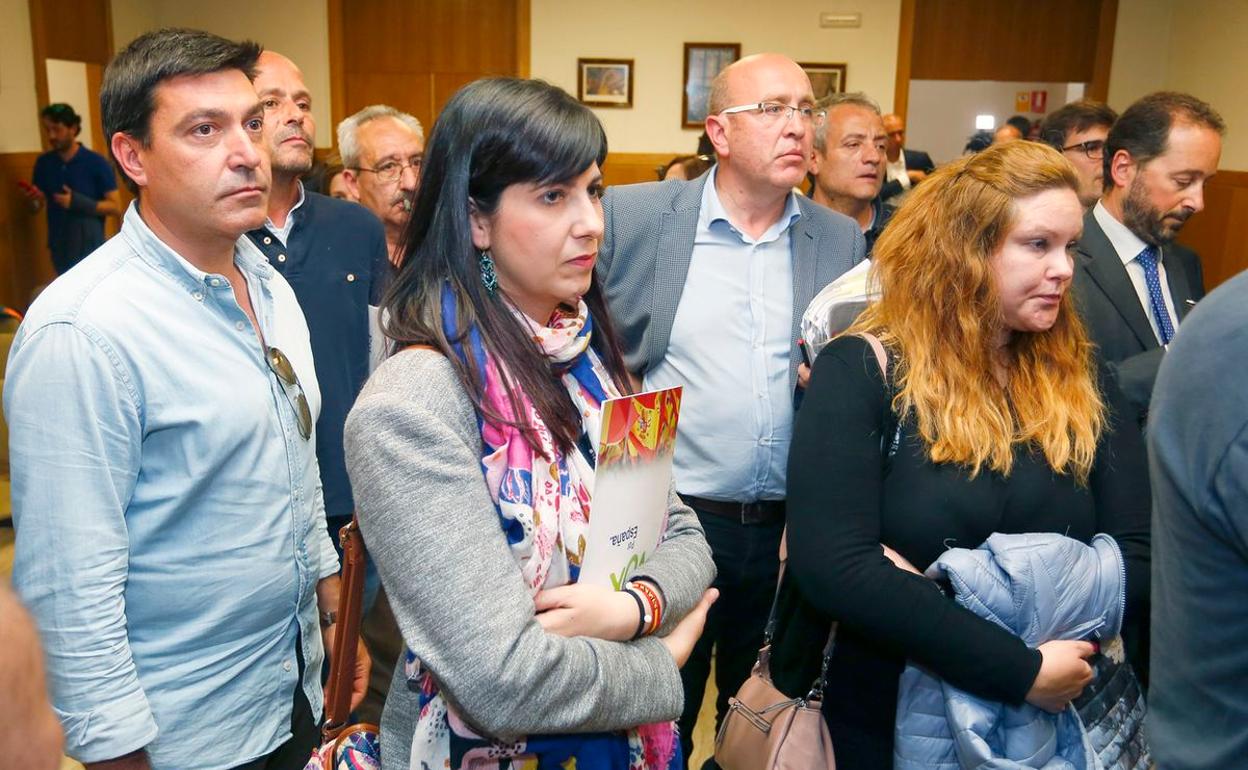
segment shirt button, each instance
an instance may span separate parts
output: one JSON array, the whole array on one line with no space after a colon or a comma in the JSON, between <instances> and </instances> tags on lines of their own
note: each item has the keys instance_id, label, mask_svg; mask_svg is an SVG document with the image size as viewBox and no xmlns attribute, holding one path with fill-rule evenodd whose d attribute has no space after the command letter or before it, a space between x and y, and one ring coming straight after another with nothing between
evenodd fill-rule
<instances>
[{"instance_id":1,"label":"shirt button","mask_svg":"<svg viewBox=\"0 0 1248 770\"><path fill-rule=\"evenodd\" d=\"M271 237L266 236L263 240L264 244L269 245L272 241Z\"/></svg>"},{"instance_id":2,"label":"shirt button","mask_svg":"<svg viewBox=\"0 0 1248 770\"><path fill-rule=\"evenodd\" d=\"M241 331L245 329L245 325L243 321L240 321L236 322L235 326L237 330Z\"/></svg>"},{"instance_id":3,"label":"shirt button","mask_svg":"<svg viewBox=\"0 0 1248 770\"><path fill-rule=\"evenodd\" d=\"M194 299L202 302L203 298L202 292L196 291L192 295Z\"/></svg>"},{"instance_id":4,"label":"shirt button","mask_svg":"<svg viewBox=\"0 0 1248 770\"><path fill-rule=\"evenodd\" d=\"M289 672L293 669L291 661L287 660L282 663L283 671Z\"/></svg>"},{"instance_id":5,"label":"shirt button","mask_svg":"<svg viewBox=\"0 0 1248 770\"><path fill-rule=\"evenodd\" d=\"M286 255L284 254L279 254L277 258L278 261L284 263L286 260Z\"/></svg>"},{"instance_id":6,"label":"shirt button","mask_svg":"<svg viewBox=\"0 0 1248 770\"><path fill-rule=\"evenodd\" d=\"M355 280L355 276L353 273L349 273L348 275L347 273L346 280L349 282L354 282Z\"/></svg>"},{"instance_id":7,"label":"shirt button","mask_svg":"<svg viewBox=\"0 0 1248 770\"><path fill-rule=\"evenodd\" d=\"M211 279L210 280L210 284L215 287L220 286L222 281L218 278L213 278Z\"/></svg>"}]
</instances>

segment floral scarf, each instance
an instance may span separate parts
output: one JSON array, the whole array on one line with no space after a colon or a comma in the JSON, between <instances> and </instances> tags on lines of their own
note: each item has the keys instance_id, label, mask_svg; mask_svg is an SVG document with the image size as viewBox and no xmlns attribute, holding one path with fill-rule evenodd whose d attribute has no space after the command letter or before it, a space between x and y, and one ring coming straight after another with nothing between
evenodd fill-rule
<instances>
[{"instance_id":1,"label":"floral scarf","mask_svg":"<svg viewBox=\"0 0 1248 770\"><path fill-rule=\"evenodd\" d=\"M584 451L560 453L527 395L519 393L520 416L514 415L501 372L502 363L486 352L476 329L469 329L466 345L455 344L455 353L464 359L470 354L484 377L483 402L491 412L504 418L501 422L477 416L482 438L482 471L509 544L526 584L534 596L542 589L576 582L585 548L594 479L594 449L601 431L601 403L619 394L598 355L589 347L594 323L583 300L574 313L560 310L543 327L517 313L532 332L532 340L560 370L560 378L582 416ZM674 723L647 724L624 732L529 736L506 744L477 735L445 702L433 677L409 648L405 656L408 687L420 693L420 712L412 745L410 767L486 770L541 770L574 767L578 770L678 770L682 762ZM459 339L455 298L448 286L443 292L443 327L448 339ZM542 451L534 451L519 429L505 422L532 425Z\"/></svg>"}]
</instances>

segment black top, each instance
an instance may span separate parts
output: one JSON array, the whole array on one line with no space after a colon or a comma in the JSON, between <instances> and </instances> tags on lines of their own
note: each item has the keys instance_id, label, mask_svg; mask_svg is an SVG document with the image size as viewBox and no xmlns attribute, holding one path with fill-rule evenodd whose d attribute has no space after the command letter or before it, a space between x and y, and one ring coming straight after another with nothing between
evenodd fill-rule
<instances>
[{"instance_id":1,"label":"black top","mask_svg":"<svg viewBox=\"0 0 1248 770\"><path fill-rule=\"evenodd\" d=\"M307 320L322 408L316 424L316 450L327 518L338 519L351 516L355 507L343 453L343 427L348 413L369 374L370 328L369 306L377 306L386 279L388 262L384 231L379 220L363 206L305 190L304 204L291 213L294 220L285 245L265 227L246 233L291 286ZM331 539L337 544L338 537L331 524Z\"/></svg>"},{"instance_id":2,"label":"black top","mask_svg":"<svg viewBox=\"0 0 1248 770\"><path fill-rule=\"evenodd\" d=\"M841 769L891 768L898 679L908 658L973 695L1014 704L1024 700L1039 670L1041 656L1010 633L954 604L929 580L897 569L882 555L881 542L892 547L922 571L950 547L978 547L991 533L1060 532L1087 543L1099 531L1115 536L1127 563L1128 614L1147 600L1149 559L1149 489L1141 438L1133 420L1110 420L1117 430L1106 430L1088 486L1052 472L1042 455L1019 449L1009 478L984 470L972 480L965 466L932 463L913 425L903 424L896 454L885 460L880 435L896 425L888 408L889 394L870 346L858 337L845 337L832 341L816 359L811 386L795 423L788 470L788 521L789 575L781 595L782 628L775 641L774 672L781 691L804 694L817 672L819 651L831 618L841 619L824 705Z\"/></svg>"}]
</instances>

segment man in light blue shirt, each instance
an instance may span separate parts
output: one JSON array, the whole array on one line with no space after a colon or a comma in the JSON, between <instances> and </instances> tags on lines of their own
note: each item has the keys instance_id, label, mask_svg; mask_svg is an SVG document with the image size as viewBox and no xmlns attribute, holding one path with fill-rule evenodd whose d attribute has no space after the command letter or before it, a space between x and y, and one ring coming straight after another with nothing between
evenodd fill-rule
<instances>
[{"instance_id":1,"label":"man in light blue shirt","mask_svg":"<svg viewBox=\"0 0 1248 770\"><path fill-rule=\"evenodd\" d=\"M109 64L101 90L102 116L112 155L139 199L127 212L120 233L47 289L32 307L13 344L3 401L10 429L16 552L13 582L41 626L54 704L71 756L93 768L193 770L224 768L302 768L318 738L323 650L318 610L325 616L337 607L337 558L327 535L314 448L314 425L320 399L305 320L291 289L242 233L263 224L271 169L261 141L263 110L250 81L259 47L186 30L163 30L137 38Z\"/></svg>"},{"instance_id":2,"label":"man in light blue shirt","mask_svg":"<svg viewBox=\"0 0 1248 770\"><path fill-rule=\"evenodd\" d=\"M777 575L779 543L784 524L786 468L801 357L797 342L800 317L815 293L864 258L864 238L854 221L792 193L805 178L815 128L825 117L815 108L809 79L798 65L786 57L768 54L744 58L725 69L714 81L706 127L718 157L717 166L697 180L613 187L604 199L605 231L596 270L624 345L626 364L646 389L684 386L674 470L676 488L698 515L714 554L720 598L709 613L705 632L683 670L685 709L680 724L684 756L692 754L692 735L715 647L719 720L755 662Z\"/></svg>"}]
</instances>

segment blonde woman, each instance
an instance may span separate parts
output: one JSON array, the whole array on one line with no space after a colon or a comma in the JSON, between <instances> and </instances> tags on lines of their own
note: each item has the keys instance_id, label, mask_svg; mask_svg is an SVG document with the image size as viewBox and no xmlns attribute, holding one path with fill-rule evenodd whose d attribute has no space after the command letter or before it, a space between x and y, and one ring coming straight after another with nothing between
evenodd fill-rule
<instances>
[{"instance_id":1,"label":"blonde woman","mask_svg":"<svg viewBox=\"0 0 1248 770\"><path fill-rule=\"evenodd\" d=\"M1095 649L1084 641L1050 641L1033 650L1006 630L952 603L932 581L896 565L908 562L923 570L950 547L976 548L993 533L1056 532L1086 542L1101 531L1115 537L1125 558L1128 616L1148 600L1148 486L1139 432L1130 420L1117 420L1116 397L1099 383L1088 340L1069 295L1074 249L1083 222L1075 170L1056 151L1038 144L1014 141L952 163L911 193L875 246L875 265L883 293L848 333L829 344L815 362L811 384L796 423L789 464L788 519L791 575L782 597L785 627L776 644L776 672L783 690L804 693L819 665L817 649L831 619L841 620L823 705L841 769L891 768L898 679L908 659L976 697L1058 711L1079 694L1092 677L1086 659ZM884 377L868 337L883 343L889 370Z\"/></svg>"}]
</instances>

